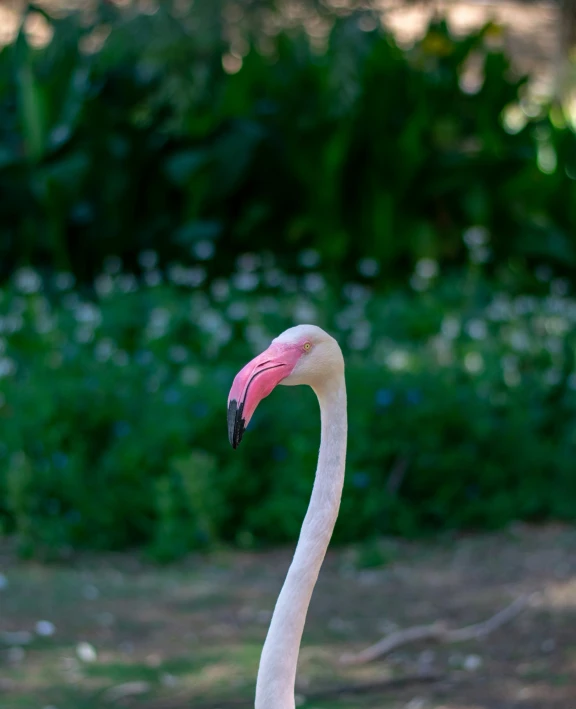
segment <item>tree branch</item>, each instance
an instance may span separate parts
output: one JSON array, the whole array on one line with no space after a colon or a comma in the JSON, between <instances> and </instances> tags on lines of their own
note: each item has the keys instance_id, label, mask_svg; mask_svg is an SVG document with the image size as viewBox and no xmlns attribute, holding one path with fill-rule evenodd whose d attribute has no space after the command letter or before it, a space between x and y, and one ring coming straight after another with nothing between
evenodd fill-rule
<instances>
[{"instance_id":1,"label":"tree branch","mask_svg":"<svg viewBox=\"0 0 576 709\"><path fill-rule=\"evenodd\" d=\"M375 644L356 654L347 654L341 657L341 662L345 664L362 664L370 662L391 652L401 646L423 640L431 640L446 643L460 642L484 637L511 620L520 613L527 604L529 596L525 595L518 598L512 603L485 621L458 629L449 629L444 622L437 622L429 625L415 626L398 631L390 634Z\"/></svg>"}]
</instances>

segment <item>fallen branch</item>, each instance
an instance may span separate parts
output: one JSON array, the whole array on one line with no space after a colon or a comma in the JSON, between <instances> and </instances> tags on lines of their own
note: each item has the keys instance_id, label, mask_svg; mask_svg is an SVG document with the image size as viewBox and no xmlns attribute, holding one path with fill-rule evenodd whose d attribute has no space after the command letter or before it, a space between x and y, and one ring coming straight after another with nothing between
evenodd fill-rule
<instances>
[{"instance_id":1,"label":"fallen branch","mask_svg":"<svg viewBox=\"0 0 576 709\"><path fill-rule=\"evenodd\" d=\"M327 687L310 692L306 690L297 690L295 695L304 699L307 703L349 695L357 696L363 694L375 694L408 687L414 684L422 684L432 682L439 682L446 679L446 675L433 672L424 672L416 675L406 675L391 679L353 684L336 685L332 687ZM226 699L218 701L212 700L204 702L195 700L178 699L174 698L137 705L143 709L242 709L254 706L254 699Z\"/></svg>"},{"instance_id":2,"label":"fallen branch","mask_svg":"<svg viewBox=\"0 0 576 709\"><path fill-rule=\"evenodd\" d=\"M148 693L151 689L150 683L145 681L135 681L133 682L129 682L112 687L105 691L103 695L104 700L111 703L118 702L134 696L137 696Z\"/></svg>"},{"instance_id":3,"label":"fallen branch","mask_svg":"<svg viewBox=\"0 0 576 709\"><path fill-rule=\"evenodd\" d=\"M444 622L437 622L429 625L415 626L391 633L375 644L356 654L347 654L341 657L341 662L345 664L364 664L390 653L397 648L413 642L428 640L444 643L453 643L482 638L491 633L516 617L527 604L529 597L525 594L487 620L482 622L457 629L449 629Z\"/></svg>"},{"instance_id":4,"label":"fallen branch","mask_svg":"<svg viewBox=\"0 0 576 709\"><path fill-rule=\"evenodd\" d=\"M311 693L303 691L299 693L304 695L307 702L328 699L348 695L363 695L384 692L417 684L437 682L446 679L446 675L434 672L424 672L416 674L402 676L385 680L337 686L330 688L320 689Z\"/></svg>"}]
</instances>

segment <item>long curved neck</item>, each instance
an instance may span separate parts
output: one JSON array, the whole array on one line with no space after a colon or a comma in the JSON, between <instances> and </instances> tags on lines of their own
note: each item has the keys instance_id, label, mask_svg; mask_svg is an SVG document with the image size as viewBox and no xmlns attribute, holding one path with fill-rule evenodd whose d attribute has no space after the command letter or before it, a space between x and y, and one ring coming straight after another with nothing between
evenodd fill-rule
<instances>
[{"instance_id":1,"label":"long curved neck","mask_svg":"<svg viewBox=\"0 0 576 709\"><path fill-rule=\"evenodd\" d=\"M294 557L276 605L261 657L256 689L255 709L295 709L294 691L299 649L308 609L314 587L331 538L338 514L344 480L347 434L346 389L343 375L331 380L321 389L316 390L320 406L321 418L321 443L315 481L307 513L304 520Z\"/></svg>"}]
</instances>

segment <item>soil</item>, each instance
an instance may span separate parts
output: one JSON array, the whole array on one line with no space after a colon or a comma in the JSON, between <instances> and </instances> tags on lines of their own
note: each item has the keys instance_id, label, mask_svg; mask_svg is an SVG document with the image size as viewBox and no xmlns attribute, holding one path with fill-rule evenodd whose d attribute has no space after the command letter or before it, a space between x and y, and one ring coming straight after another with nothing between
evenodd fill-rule
<instances>
[{"instance_id":1,"label":"soil","mask_svg":"<svg viewBox=\"0 0 576 709\"><path fill-rule=\"evenodd\" d=\"M494 21L505 28L505 42L518 73L530 75L535 81L539 93L547 94L551 90L557 67L559 34L559 2L552 0L536 0L528 3L524 0L425 0L408 2L404 0L374 0L373 5L381 10L383 23L390 28L401 45L409 45L424 34L431 16L437 12L446 17L452 32L462 35L481 28L487 21ZM26 4L26 0L0 0L0 46L12 40L18 30L22 11ZM52 12L91 7L91 0L38 0L37 4ZM48 35L45 25L37 16L27 27L31 42L42 46ZM346 0L334 0L335 6L342 7ZM142 6L153 4L153 0L141 0ZM113 0L122 6L127 0ZM286 0L288 6L292 0Z\"/></svg>"},{"instance_id":2,"label":"soil","mask_svg":"<svg viewBox=\"0 0 576 709\"><path fill-rule=\"evenodd\" d=\"M517 525L503 533L453 537L422 544L387 540L331 551L323 568L308 616L298 672L298 702L306 709L575 709L576 703L576 529L556 526L537 528ZM100 709L114 705L150 709L222 709L251 705L259 655L274 604L291 558L291 549L254 553L223 552L159 568L134 555L81 556L62 564L45 565L17 560L8 548L0 552L3 586L0 592L0 688L2 709ZM442 620L454 628L482 621L524 593L529 595L528 605L516 618L483 639L447 645L424 642L409 644L386 657L362 666L342 665L341 655L362 649L393 630Z\"/></svg>"}]
</instances>

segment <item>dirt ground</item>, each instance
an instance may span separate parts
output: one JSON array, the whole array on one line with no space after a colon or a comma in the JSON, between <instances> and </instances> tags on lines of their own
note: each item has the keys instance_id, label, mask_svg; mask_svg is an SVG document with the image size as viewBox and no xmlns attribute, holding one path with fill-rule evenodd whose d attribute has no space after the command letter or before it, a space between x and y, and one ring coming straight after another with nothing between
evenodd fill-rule
<instances>
[{"instance_id":1,"label":"dirt ground","mask_svg":"<svg viewBox=\"0 0 576 709\"><path fill-rule=\"evenodd\" d=\"M330 552L314 596L305 632L298 677L298 702L306 709L575 709L576 701L576 529L561 527L532 528L519 525L503 533L411 543L388 540ZM0 705L5 709L101 709L112 706L141 707L145 709L222 709L251 705L259 655L273 606L290 560L291 550L249 554L224 552L206 557L194 557L176 565L158 567L130 555L82 556L63 566L18 561L7 547L0 552ZM522 594L529 594L529 604L515 619L481 640L445 645L420 642L407 645L385 658L363 666L345 666L339 661L343 653L360 650L394 629L444 620L453 628L483 620ZM350 692L352 686L366 691Z\"/></svg>"},{"instance_id":2,"label":"dirt ground","mask_svg":"<svg viewBox=\"0 0 576 709\"><path fill-rule=\"evenodd\" d=\"M543 0L527 3L521 0L439 0L407 3L403 0L375 0L372 6L380 8L383 23L392 30L400 44L408 46L424 34L430 18L434 12L440 12L446 17L452 31L458 34L465 34L481 27L488 21L496 21L506 29L505 40L517 70L531 75L542 92L547 93L556 74L558 46L559 4L551 0ZM18 29L22 9L26 4L26 0L0 0L0 46L12 40ZM38 0L38 4L50 11L90 6L89 0ZM45 28L42 22L31 22L28 28L32 39L42 45ZM139 0L142 5L150 8L156 0ZM333 0L335 6L341 7L346 4L347 0ZM129 0L113 0L120 5L126 5Z\"/></svg>"}]
</instances>

